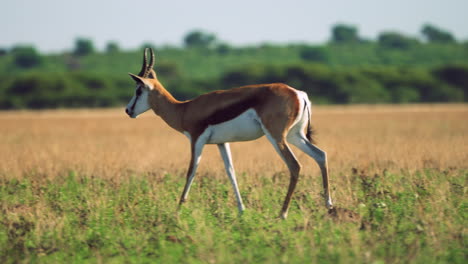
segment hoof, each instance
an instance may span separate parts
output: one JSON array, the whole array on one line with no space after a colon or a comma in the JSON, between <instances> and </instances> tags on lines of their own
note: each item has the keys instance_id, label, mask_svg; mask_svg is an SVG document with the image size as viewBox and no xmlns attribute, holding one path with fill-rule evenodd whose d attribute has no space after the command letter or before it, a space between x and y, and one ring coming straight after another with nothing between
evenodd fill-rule
<instances>
[{"instance_id":1,"label":"hoof","mask_svg":"<svg viewBox=\"0 0 468 264\"><path fill-rule=\"evenodd\" d=\"M241 217L244 215L245 209L243 208L242 210L238 210L238 215Z\"/></svg>"},{"instance_id":2,"label":"hoof","mask_svg":"<svg viewBox=\"0 0 468 264\"><path fill-rule=\"evenodd\" d=\"M280 218L283 220L286 220L288 216L288 213L287 212L283 212L280 214Z\"/></svg>"}]
</instances>

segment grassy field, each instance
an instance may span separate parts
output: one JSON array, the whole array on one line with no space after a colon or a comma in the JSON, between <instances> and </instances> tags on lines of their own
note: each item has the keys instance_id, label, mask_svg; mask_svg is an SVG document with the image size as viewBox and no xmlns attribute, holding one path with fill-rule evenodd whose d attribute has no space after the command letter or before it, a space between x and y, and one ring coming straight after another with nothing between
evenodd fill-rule
<instances>
[{"instance_id":1,"label":"grassy field","mask_svg":"<svg viewBox=\"0 0 468 264\"><path fill-rule=\"evenodd\" d=\"M321 179L317 165L310 158L293 147L303 167L287 220L277 219L289 180L286 167L266 139L231 145L241 191L247 210L242 217L238 215L235 199L216 147L210 145L206 148L188 200L180 212L176 213L178 199L183 187L189 159L189 145L186 137L171 130L150 112L135 120L127 119L123 109L103 110L68 110L33 112L0 112L0 263L331 263L465 263L467 258L467 208L466 189L468 177L468 105L408 105L404 106L322 106L313 108L313 121L320 147L327 151L329 158L332 192L337 210L328 212L321 197Z\"/></svg>"}]
</instances>

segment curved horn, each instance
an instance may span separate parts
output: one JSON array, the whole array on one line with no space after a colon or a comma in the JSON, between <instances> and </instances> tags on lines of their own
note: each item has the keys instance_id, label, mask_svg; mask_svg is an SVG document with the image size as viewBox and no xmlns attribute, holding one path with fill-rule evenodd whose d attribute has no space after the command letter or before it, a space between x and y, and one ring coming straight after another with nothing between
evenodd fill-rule
<instances>
[{"instance_id":1,"label":"curved horn","mask_svg":"<svg viewBox=\"0 0 468 264\"><path fill-rule=\"evenodd\" d=\"M155 60L155 56L152 48L150 48L150 64L147 68L146 76L145 77L147 78L156 79L156 73L153 68L154 66Z\"/></svg>"},{"instance_id":2,"label":"curved horn","mask_svg":"<svg viewBox=\"0 0 468 264\"><path fill-rule=\"evenodd\" d=\"M150 48L150 64L147 68L148 72L152 69L153 69L155 61L155 56L152 48Z\"/></svg>"},{"instance_id":3,"label":"curved horn","mask_svg":"<svg viewBox=\"0 0 468 264\"><path fill-rule=\"evenodd\" d=\"M144 78L147 73L147 52L148 48L145 48L143 55L143 62L142 67L139 74L137 75Z\"/></svg>"}]
</instances>

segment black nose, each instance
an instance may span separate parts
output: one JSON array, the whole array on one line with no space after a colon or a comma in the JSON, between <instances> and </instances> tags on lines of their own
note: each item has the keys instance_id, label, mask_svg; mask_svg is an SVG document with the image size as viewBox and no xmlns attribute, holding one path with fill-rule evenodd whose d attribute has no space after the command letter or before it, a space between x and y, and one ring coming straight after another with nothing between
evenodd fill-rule
<instances>
[{"instance_id":1,"label":"black nose","mask_svg":"<svg viewBox=\"0 0 468 264\"><path fill-rule=\"evenodd\" d=\"M126 108L125 111L127 115L130 115L130 110L129 112L128 108Z\"/></svg>"}]
</instances>

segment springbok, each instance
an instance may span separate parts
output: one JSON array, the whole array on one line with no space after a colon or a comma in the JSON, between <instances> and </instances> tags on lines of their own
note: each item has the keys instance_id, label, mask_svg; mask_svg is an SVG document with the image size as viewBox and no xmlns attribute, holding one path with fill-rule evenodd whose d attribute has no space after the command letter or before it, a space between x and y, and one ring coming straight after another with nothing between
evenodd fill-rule
<instances>
[{"instance_id":1,"label":"springbok","mask_svg":"<svg viewBox=\"0 0 468 264\"><path fill-rule=\"evenodd\" d=\"M191 158L187 174L186 183L179 202L179 208L186 200L200 160L204 144L217 144L224 163L227 174L232 184L240 214L245 208L239 190L232 161L229 142L246 141L254 140L265 135L286 164L290 172L290 184L280 214L284 220L287 216L292 195L297 183L301 166L288 145L290 143L296 146L316 161L320 167L322 175L325 201L327 208L332 209L333 205L330 194L326 153L313 144L310 120L311 114L311 105L306 93L295 89L282 83L251 85L225 90L219 90L204 94L187 101L177 101L160 83L154 70L154 53L150 48L150 63L147 62L147 49L144 50L141 72L137 75L129 74L136 83L136 91L126 108L126 112L132 119L150 109L159 116L172 128L184 134L189 138L191 146Z\"/></svg>"}]
</instances>

